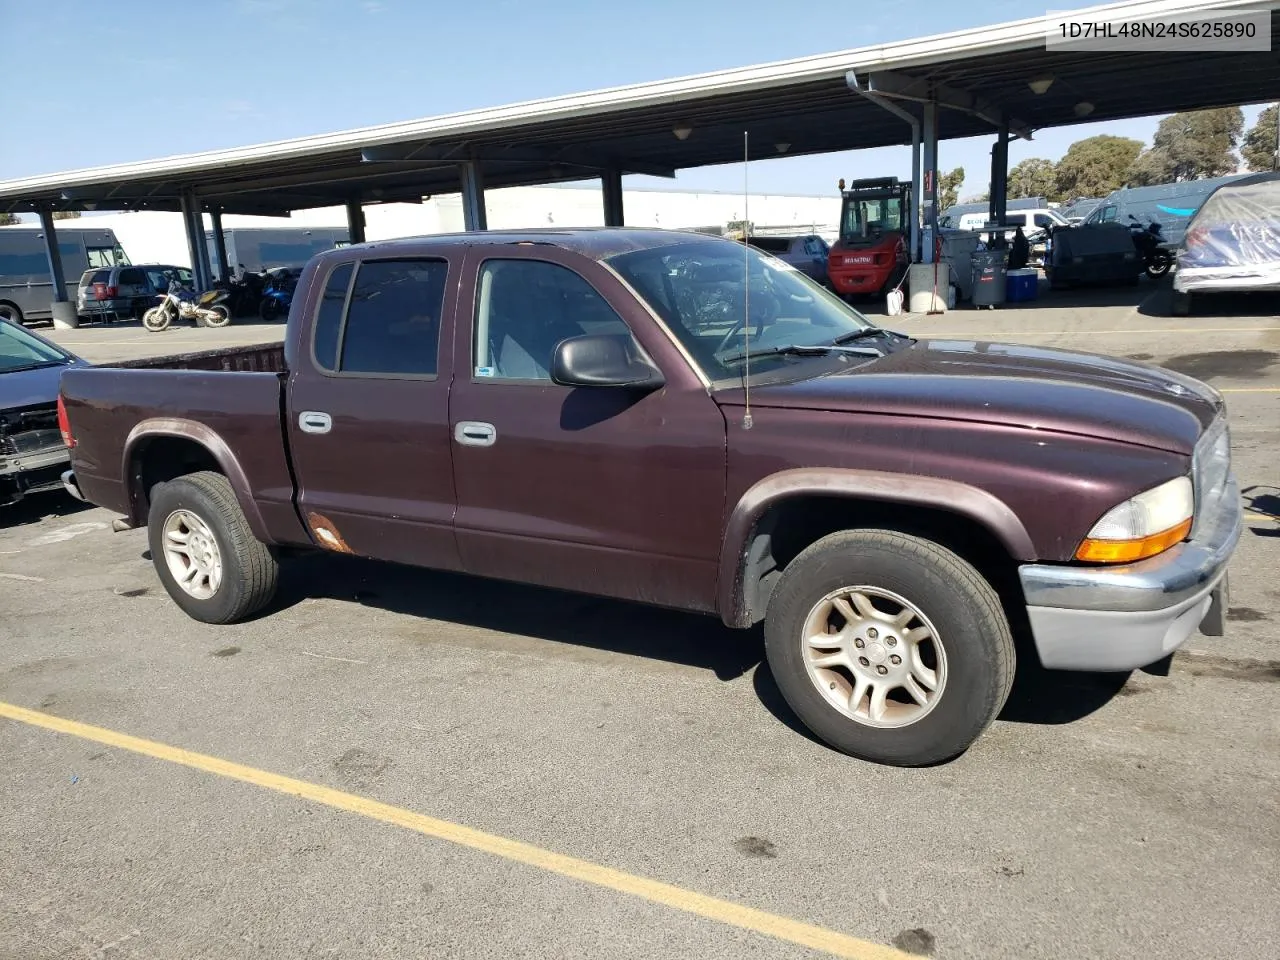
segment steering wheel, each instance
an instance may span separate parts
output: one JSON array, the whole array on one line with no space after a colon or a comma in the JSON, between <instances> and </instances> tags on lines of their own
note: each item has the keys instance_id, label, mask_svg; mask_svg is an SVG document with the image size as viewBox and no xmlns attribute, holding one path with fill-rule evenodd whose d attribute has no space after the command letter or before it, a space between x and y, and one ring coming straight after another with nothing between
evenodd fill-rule
<instances>
[{"instance_id":1,"label":"steering wheel","mask_svg":"<svg viewBox=\"0 0 1280 960\"><path fill-rule=\"evenodd\" d=\"M753 316L745 316L735 321L734 325L724 336L714 351L716 355L724 351L738 333L747 325L749 320L757 321L761 327L777 318L779 311L779 307L776 297L772 294L761 292L751 299ZM754 305L761 300L764 304L757 313Z\"/></svg>"}]
</instances>

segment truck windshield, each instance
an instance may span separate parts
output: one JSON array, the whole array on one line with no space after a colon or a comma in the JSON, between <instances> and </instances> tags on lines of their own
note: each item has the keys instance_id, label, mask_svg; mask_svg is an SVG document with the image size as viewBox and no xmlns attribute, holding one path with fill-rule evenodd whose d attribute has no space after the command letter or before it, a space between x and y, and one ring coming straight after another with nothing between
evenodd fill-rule
<instances>
[{"instance_id":1,"label":"truck windshield","mask_svg":"<svg viewBox=\"0 0 1280 960\"><path fill-rule=\"evenodd\" d=\"M747 246L720 240L696 241L619 254L605 260L664 322L711 381L741 381L744 371L739 358L745 349L766 351L774 347L828 346L854 332L874 327L864 316L786 262ZM814 356L794 352L770 354L750 363L752 379L805 363L830 363L821 350Z\"/></svg>"},{"instance_id":2,"label":"truck windshield","mask_svg":"<svg viewBox=\"0 0 1280 960\"><path fill-rule=\"evenodd\" d=\"M841 240L869 239L887 232L902 230L902 211L900 197L865 198L851 197L845 199L841 227Z\"/></svg>"}]
</instances>

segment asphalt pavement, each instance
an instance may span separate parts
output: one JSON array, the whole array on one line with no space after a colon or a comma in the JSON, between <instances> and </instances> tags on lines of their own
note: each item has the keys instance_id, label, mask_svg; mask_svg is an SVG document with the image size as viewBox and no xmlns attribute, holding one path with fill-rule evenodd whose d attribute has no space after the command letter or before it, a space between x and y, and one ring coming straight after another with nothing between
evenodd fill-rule
<instances>
[{"instance_id":1,"label":"asphalt pavement","mask_svg":"<svg viewBox=\"0 0 1280 960\"><path fill-rule=\"evenodd\" d=\"M884 947L951 960L1273 959L1280 930L1280 583L1280 318L1248 303L1230 315L1161 316L1146 283L1140 290L1047 299L1029 308L880 319L912 334L1086 349L1163 364L1209 381L1226 393L1248 525L1232 566L1228 637L1195 637L1164 676L1051 674L1025 667L1002 718L958 761L924 770L861 764L812 741L782 702L762 660L760 633L727 631L714 620L597 599L325 555L290 563L277 604L253 622L218 628L190 621L166 597L147 557L145 532L110 533L110 513L60 497L31 498L0 516L0 958L447 957L891 957ZM140 328L63 330L54 337L93 361L186 350L279 338L279 325L146 334Z\"/></svg>"}]
</instances>

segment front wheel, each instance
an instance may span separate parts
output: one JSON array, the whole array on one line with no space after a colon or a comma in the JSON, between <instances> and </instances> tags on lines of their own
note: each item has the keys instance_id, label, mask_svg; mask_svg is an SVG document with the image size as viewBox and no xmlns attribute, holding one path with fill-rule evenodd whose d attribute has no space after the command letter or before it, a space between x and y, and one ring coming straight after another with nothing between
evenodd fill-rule
<instances>
[{"instance_id":1,"label":"front wheel","mask_svg":"<svg viewBox=\"0 0 1280 960\"><path fill-rule=\"evenodd\" d=\"M278 575L278 563L270 550L253 536L228 480L220 474L202 470L153 487L148 522L149 545L154 566L169 596L192 618L212 625L238 622L266 605L275 593Z\"/></svg>"},{"instance_id":2,"label":"front wheel","mask_svg":"<svg viewBox=\"0 0 1280 960\"><path fill-rule=\"evenodd\" d=\"M225 327L230 322L231 316L229 310L223 305L219 304L202 310L198 317L199 324L206 327L215 328Z\"/></svg>"},{"instance_id":3,"label":"front wheel","mask_svg":"<svg viewBox=\"0 0 1280 960\"><path fill-rule=\"evenodd\" d=\"M146 310L141 318L144 328L150 332L163 332L170 324L169 312L162 306L158 306Z\"/></svg>"},{"instance_id":4,"label":"front wheel","mask_svg":"<svg viewBox=\"0 0 1280 960\"><path fill-rule=\"evenodd\" d=\"M1157 279L1168 273L1172 266L1173 260L1169 252L1161 250L1153 253L1146 267L1147 276L1153 279Z\"/></svg>"},{"instance_id":5,"label":"front wheel","mask_svg":"<svg viewBox=\"0 0 1280 960\"><path fill-rule=\"evenodd\" d=\"M952 759L965 751L995 719L1008 697L1014 675L1015 655L1011 632L996 592L972 566L952 552L928 540L888 530L862 530L833 533L810 546L786 567L769 603L764 629L768 662L784 698L809 729L834 748L861 759L898 766L922 766Z\"/></svg>"},{"instance_id":6,"label":"front wheel","mask_svg":"<svg viewBox=\"0 0 1280 960\"><path fill-rule=\"evenodd\" d=\"M261 300L259 308L259 313L260 319L264 322L273 322L277 317L279 313L279 303L273 298L266 297Z\"/></svg>"}]
</instances>

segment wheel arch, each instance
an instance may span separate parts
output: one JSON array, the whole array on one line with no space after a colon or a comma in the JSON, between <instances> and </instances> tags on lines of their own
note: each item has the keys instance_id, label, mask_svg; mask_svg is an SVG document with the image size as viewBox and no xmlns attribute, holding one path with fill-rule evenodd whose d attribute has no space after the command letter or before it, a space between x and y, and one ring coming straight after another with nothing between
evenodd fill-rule
<instances>
[{"instance_id":1,"label":"wheel arch","mask_svg":"<svg viewBox=\"0 0 1280 960\"><path fill-rule=\"evenodd\" d=\"M247 476L231 448L217 432L205 424L181 418L150 418L135 425L126 439L122 456L122 474L128 486L131 522L135 525L145 525L149 506L149 491L155 484L204 469L213 470L225 475L252 532L261 542L269 542L265 524L251 493Z\"/></svg>"},{"instance_id":2,"label":"wheel arch","mask_svg":"<svg viewBox=\"0 0 1280 960\"><path fill-rule=\"evenodd\" d=\"M941 542L968 547L971 554L987 553L1009 565L1036 559L1036 550L1022 522L1005 503L985 490L954 480L853 469L800 469L783 471L760 480L743 494L733 509L726 525L719 563L717 610L727 626L746 628L763 619L773 582L793 553L831 532L856 526L884 526L925 535L935 532ZM832 508L830 518L818 515L823 507Z\"/></svg>"}]
</instances>

